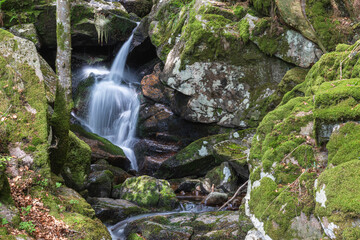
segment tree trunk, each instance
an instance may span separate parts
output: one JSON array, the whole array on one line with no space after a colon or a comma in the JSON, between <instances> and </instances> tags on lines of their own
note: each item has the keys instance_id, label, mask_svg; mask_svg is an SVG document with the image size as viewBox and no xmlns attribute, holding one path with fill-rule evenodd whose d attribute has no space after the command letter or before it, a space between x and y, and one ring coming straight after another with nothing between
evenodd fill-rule
<instances>
[{"instance_id":1,"label":"tree trunk","mask_svg":"<svg viewBox=\"0 0 360 240\"><path fill-rule=\"evenodd\" d=\"M56 145L52 150L50 154L52 171L57 174L60 173L67 157L70 121L70 111L72 103L71 88L71 38L70 15L70 0L56 0L56 7L57 39L57 47L56 68L58 77L57 82L56 97L55 99L54 112L52 116L51 122L54 135L54 141Z\"/></svg>"}]
</instances>

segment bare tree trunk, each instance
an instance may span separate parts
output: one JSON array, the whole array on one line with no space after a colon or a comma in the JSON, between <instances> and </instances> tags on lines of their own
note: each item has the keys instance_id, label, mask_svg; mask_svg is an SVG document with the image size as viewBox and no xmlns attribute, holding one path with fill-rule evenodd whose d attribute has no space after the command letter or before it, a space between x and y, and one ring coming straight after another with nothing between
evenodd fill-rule
<instances>
[{"instance_id":1,"label":"bare tree trunk","mask_svg":"<svg viewBox=\"0 0 360 240\"><path fill-rule=\"evenodd\" d=\"M56 7L57 41L57 49L56 68L58 77L54 110L51 121L54 135L54 142L58 143L56 147L51 150L51 168L54 173L59 174L66 160L69 142L70 112L72 103L71 88L71 37L70 14L70 0L56 0Z\"/></svg>"}]
</instances>

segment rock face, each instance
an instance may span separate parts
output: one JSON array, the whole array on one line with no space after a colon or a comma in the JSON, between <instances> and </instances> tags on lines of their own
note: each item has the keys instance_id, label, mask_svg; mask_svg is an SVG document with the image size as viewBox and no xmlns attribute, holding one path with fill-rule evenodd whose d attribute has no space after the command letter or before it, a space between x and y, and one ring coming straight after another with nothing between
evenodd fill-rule
<instances>
[{"instance_id":1,"label":"rock face","mask_svg":"<svg viewBox=\"0 0 360 240\"><path fill-rule=\"evenodd\" d=\"M246 232L252 228L253 226L249 220L248 221L242 212L240 219L237 212L208 212L199 214L187 213L167 215L162 215L140 219L131 223L126 227L125 232L129 239L135 239L141 237L148 239L162 239L166 240L177 239L194 239L198 240L203 239L227 239L225 240L245 239Z\"/></svg>"},{"instance_id":2,"label":"rock face","mask_svg":"<svg viewBox=\"0 0 360 240\"><path fill-rule=\"evenodd\" d=\"M358 43L352 46L346 45L338 45L335 52L326 54L314 65L306 76L306 80L285 95L280 105L273 111L267 114L259 126L253 140L249 159L250 169L250 182L246 199L246 210L255 226L265 239L318 239L323 233L332 239L352 238L357 239L359 232L358 217L353 218L349 216L359 216L360 208L351 199L358 199L360 195L360 189L355 185L358 181L358 149L358 138L360 131L358 123L350 121L357 121L359 116L359 99L357 95L359 81L358 60L360 56L357 51ZM334 179L342 179L341 183Z\"/></svg>"},{"instance_id":3,"label":"rock face","mask_svg":"<svg viewBox=\"0 0 360 240\"><path fill-rule=\"evenodd\" d=\"M175 206L177 202L176 195L170 187L170 185L167 181L158 179L144 175L144 176L129 178L121 185L120 198L126 200L133 202L143 207L155 207L159 208L170 209Z\"/></svg>"}]
</instances>

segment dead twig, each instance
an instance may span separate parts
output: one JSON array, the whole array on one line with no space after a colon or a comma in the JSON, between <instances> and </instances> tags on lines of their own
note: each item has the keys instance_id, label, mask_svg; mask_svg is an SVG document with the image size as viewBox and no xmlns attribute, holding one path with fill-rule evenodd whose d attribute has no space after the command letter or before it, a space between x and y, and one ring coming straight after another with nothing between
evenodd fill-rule
<instances>
[{"instance_id":1,"label":"dead twig","mask_svg":"<svg viewBox=\"0 0 360 240\"><path fill-rule=\"evenodd\" d=\"M240 192L248 183L249 180L247 180L244 184L239 187L231 199L227 201L224 205L223 205L217 210L219 211L229 204L234 198L235 200L235 198Z\"/></svg>"}]
</instances>

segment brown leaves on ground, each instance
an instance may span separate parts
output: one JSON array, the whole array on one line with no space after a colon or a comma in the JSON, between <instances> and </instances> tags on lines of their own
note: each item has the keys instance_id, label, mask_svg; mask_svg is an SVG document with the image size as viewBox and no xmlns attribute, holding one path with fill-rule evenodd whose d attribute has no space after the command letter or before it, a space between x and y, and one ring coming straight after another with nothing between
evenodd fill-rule
<instances>
[{"instance_id":1,"label":"brown leaves on ground","mask_svg":"<svg viewBox=\"0 0 360 240\"><path fill-rule=\"evenodd\" d=\"M37 239L52 240L59 240L68 239L67 237L72 232L69 228L64 222L59 220L55 218L49 214L49 209L45 207L43 203L40 198L33 198L29 193L30 189L33 184L34 172L30 170L26 167L22 167L20 170L20 175L12 179L8 179L11 187L11 194L16 206L20 213L20 217L22 222L31 222L35 225L32 229L31 235ZM12 235L25 234L24 230L13 229L9 228L9 230Z\"/></svg>"}]
</instances>

